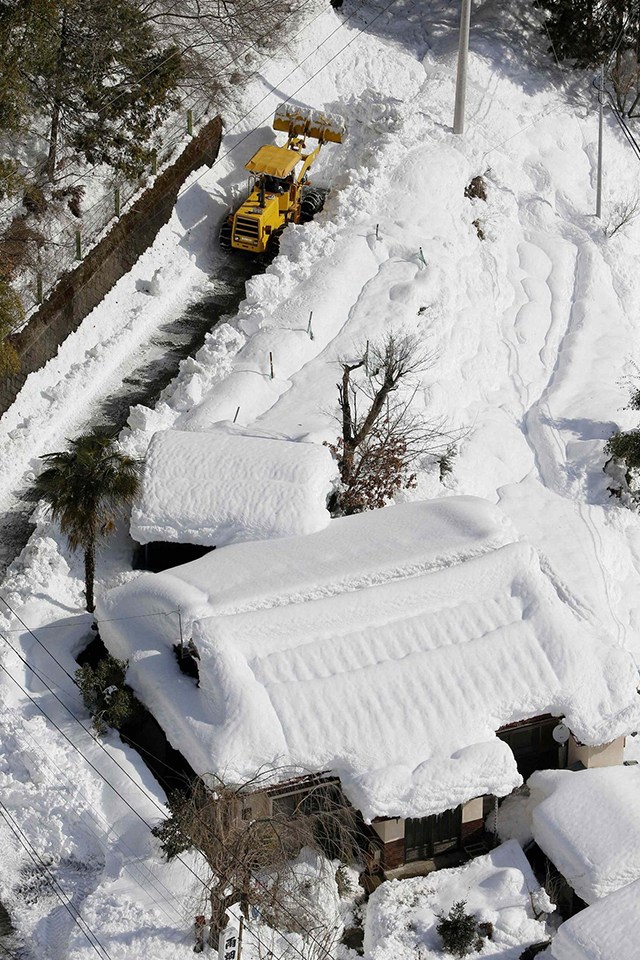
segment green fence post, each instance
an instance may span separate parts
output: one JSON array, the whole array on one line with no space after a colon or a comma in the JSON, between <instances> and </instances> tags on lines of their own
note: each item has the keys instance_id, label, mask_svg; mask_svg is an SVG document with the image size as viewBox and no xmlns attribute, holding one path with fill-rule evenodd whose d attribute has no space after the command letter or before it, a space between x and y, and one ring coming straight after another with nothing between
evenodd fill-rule
<instances>
[{"instance_id":1,"label":"green fence post","mask_svg":"<svg viewBox=\"0 0 640 960\"><path fill-rule=\"evenodd\" d=\"M80 229L76 229L75 234L75 260L82 260L82 246L81 233Z\"/></svg>"}]
</instances>

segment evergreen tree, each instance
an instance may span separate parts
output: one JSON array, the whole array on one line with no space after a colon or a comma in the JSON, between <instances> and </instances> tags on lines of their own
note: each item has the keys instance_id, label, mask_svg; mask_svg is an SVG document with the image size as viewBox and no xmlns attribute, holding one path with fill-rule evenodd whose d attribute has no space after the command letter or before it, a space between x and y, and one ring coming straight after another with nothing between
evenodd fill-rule
<instances>
[{"instance_id":1,"label":"evergreen tree","mask_svg":"<svg viewBox=\"0 0 640 960\"><path fill-rule=\"evenodd\" d=\"M606 63L608 78L613 85L619 110L633 117L640 103L639 87L640 75L640 4L635 0L543 0L542 5L547 15L545 27L552 42L550 50L561 60L572 60L575 66L581 68L596 67Z\"/></svg>"},{"instance_id":2,"label":"evergreen tree","mask_svg":"<svg viewBox=\"0 0 640 960\"><path fill-rule=\"evenodd\" d=\"M83 548L85 563L86 609L92 613L94 609L95 549L100 538L114 530L116 518L124 506L132 502L139 490L139 463L119 451L114 440L106 435L95 431L71 442L72 450L48 454L43 457L47 468L35 479L36 491L49 503L53 517L59 521L61 530L66 536L71 549Z\"/></svg>"},{"instance_id":3,"label":"evergreen tree","mask_svg":"<svg viewBox=\"0 0 640 960\"><path fill-rule=\"evenodd\" d=\"M62 138L89 163L108 163L130 175L140 174L149 157L148 141L152 133L177 103L174 93L182 73L179 48L158 43L153 28L134 0L28 0L22 4L0 3L0 52L3 56L3 79L0 83L0 130L15 130L25 126L35 114L49 119L48 148L44 173L50 181L55 177L59 145Z\"/></svg>"},{"instance_id":4,"label":"evergreen tree","mask_svg":"<svg viewBox=\"0 0 640 960\"><path fill-rule=\"evenodd\" d=\"M476 918L472 915L466 913L466 901L455 902L447 915L442 913L438 914L438 923L435 928L442 940L445 951L459 958L466 956L473 948L478 949L483 945L479 937Z\"/></svg>"}]
</instances>

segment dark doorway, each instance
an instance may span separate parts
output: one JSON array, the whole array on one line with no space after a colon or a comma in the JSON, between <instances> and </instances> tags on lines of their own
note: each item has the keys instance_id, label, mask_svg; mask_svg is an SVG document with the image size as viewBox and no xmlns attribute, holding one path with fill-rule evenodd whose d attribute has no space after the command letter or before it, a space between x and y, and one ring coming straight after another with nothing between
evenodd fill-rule
<instances>
[{"instance_id":1,"label":"dark doorway","mask_svg":"<svg viewBox=\"0 0 640 960\"><path fill-rule=\"evenodd\" d=\"M553 717L515 724L498 731L497 736L509 746L515 758L518 770L525 782L534 771L548 769L557 769L560 765L561 751L557 742L553 739L552 732L559 722L557 718Z\"/></svg>"},{"instance_id":2,"label":"dark doorway","mask_svg":"<svg viewBox=\"0 0 640 960\"><path fill-rule=\"evenodd\" d=\"M459 845L461 837L461 806L441 814L422 818L412 818L405 820L405 861L425 860L432 859L435 855L455 848Z\"/></svg>"}]
</instances>

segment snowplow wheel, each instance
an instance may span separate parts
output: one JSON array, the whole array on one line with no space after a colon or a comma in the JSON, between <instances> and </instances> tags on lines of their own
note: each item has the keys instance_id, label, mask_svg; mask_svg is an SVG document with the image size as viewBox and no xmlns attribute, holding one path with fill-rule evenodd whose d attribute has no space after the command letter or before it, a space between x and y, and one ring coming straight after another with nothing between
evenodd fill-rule
<instances>
[{"instance_id":1,"label":"snowplow wheel","mask_svg":"<svg viewBox=\"0 0 640 960\"><path fill-rule=\"evenodd\" d=\"M309 188L304 191L301 202L301 206L300 223L310 222L317 213L321 211L324 205L325 197L325 193L314 188Z\"/></svg>"},{"instance_id":2,"label":"snowplow wheel","mask_svg":"<svg viewBox=\"0 0 640 960\"><path fill-rule=\"evenodd\" d=\"M269 263L279 254L281 237L284 231L284 225L274 232L271 236L268 247L265 254L266 261Z\"/></svg>"},{"instance_id":3,"label":"snowplow wheel","mask_svg":"<svg viewBox=\"0 0 640 960\"><path fill-rule=\"evenodd\" d=\"M227 218L220 229L219 240L220 247L224 250L230 250L232 245L232 221Z\"/></svg>"}]
</instances>

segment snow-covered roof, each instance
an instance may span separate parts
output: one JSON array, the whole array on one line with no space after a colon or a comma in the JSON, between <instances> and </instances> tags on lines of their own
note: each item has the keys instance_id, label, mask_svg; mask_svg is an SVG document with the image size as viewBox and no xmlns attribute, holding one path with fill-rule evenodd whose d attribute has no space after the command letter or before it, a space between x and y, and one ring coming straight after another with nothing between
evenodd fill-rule
<instances>
[{"instance_id":1,"label":"snow-covered roof","mask_svg":"<svg viewBox=\"0 0 640 960\"><path fill-rule=\"evenodd\" d=\"M532 810L532 827L535 840L582 899L591 903L640 878L640 766L613 766L579 771L546 771L534 773L528 781L533 800L540 799Z\"/></svg>"},{"instance_id":2,"label":"snow-covered roof","mask_svg":"<svg viewBox=\"0 0 640 960\"><path fill-rule=\"evenodd\" d=\"M166 574L148 575L111 593L100 609L103 636L114 654L132 659L128 677L169 735L199 773L217 771L240 781L267 763L313 771L329 770L340 776L347 795L365 816L418 816L438 812L485 793L504 795L521 782L511 751L494 733L501 725L548 712L563 717L584 743L603 743L634 727L639 718L635 668L628 654L596 637L561 602L528 543L515 542L498 508L476 498L450 498L386 509L332 522L325 531L303 538L233 546ZM167 612L179 606L190 622L200 657L200 689L181 676L167 645L176 641L176 616L140 618L141 613Z\"/></svg>"},{"instance_id":3,"label":"snow-covered roof","mask_svg":"<svg viewBox=\"0 0 640 960\"><path fill-rule=\"evenodd\" d=\"M131 534L138 543L164 541L219 546L238 541L302 535L324 528L331 519L325 504L337 475L336 465L328 449L320 445L236 434L221 429L195 432L171 430L154 433L146 457L141 501L132 511Z\"/></svg>"},{"instance_id":4,"label":"snow-covered roof","mask_svg":"<svg viewBox=\"0 0 640 960\"><path fill-rule=\"evenodd\" d=\"M552 956L557 960L638 960L638 918L640 914L640 879L625 886L572 917L560 926L552 944Z\"/></svg>"}]
</instances>

